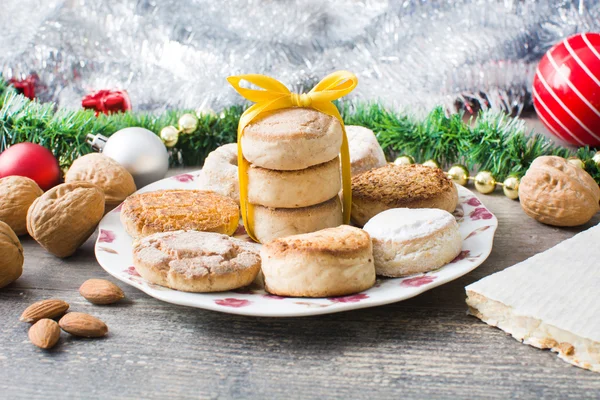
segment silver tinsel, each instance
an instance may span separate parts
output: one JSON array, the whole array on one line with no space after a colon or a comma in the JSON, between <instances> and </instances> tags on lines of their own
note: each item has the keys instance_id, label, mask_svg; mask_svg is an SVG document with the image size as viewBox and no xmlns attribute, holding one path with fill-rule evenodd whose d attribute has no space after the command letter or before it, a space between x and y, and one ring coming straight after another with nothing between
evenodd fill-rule
<instances>
[{"instance_id":1,"label":"silver tinsel","mask_svg":"<svg viewBox=\"0 0 600 400\"><path fill-rule=\"evenodd\" d=\"M229 74L260 73L271 75L298 90L308 89L321 77L337 69L349 69L359 76L359 85L352 98L383 102L391 107L408 108L417 113L441 104L453 109L473 104L517 113L528 103L532 78L538 59L557 41L576 32L600 30L600 3L596 0L563 1L505 0L388 1L378 0L232 0L1 0L0 23L4 30L0 42L0 70L5 78L38 74L37 96L43 101L55 101L62 107L79 108L83 95L99 89L125 89L130 93L134 109L158 112L170 108L219 108L242 102L224 80Z\"/></svg>"}]
</instances>

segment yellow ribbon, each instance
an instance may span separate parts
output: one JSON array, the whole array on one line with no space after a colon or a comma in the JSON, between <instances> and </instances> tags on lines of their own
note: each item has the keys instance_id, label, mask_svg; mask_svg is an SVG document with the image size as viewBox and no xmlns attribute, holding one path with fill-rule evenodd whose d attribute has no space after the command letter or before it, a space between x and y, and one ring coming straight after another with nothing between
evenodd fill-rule
<instances>
[{"instance_id":1,"label":"yellow ribbon","mask_svg":"<svg viewBox=\"0 0 600 400\"><path fill-rule=\"evenodd\" d=\"M351 198L351 174L348 142L343 121L338 109L332 102L350 93L357 86L357 77L349 71L337 71L327 76L316 85L309 93L303 94L292 93L285 85L273 78L258 74L250 74L227 77L228 81L241 96L250 101L256 103L246 110L242 115L239 122L237 139L238 147L238 160L240 191L240 204L242 216L247 233L252 239L256 240L253 229L254 225L254 216L253 205L247 202L248 188L248 173L249 163L242 155L241 140L244 132L244 128L260 115L273 110L295 107L311 108L339 119L343 132L343 139L340 151L341 157L343 200L343 220L346 225L350 222ZM246 81L265 90L258 90L240 87L240 81Z\"/></svg>"}]
</instances>

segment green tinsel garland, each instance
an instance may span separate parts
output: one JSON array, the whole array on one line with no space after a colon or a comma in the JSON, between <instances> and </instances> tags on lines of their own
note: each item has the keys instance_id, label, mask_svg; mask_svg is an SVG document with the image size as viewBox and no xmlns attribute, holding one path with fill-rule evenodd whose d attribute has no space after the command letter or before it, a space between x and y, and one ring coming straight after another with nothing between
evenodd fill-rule
<instances>
[{"instance_id":1,"label":"green tinsel garland","mask_svg":"<svg viewBox=\"0 0 600 400\"><path fill-rule=\"evenodd\" d=\"M440 106L423 119L418 119L389 110L378 104L359 103L355 104L343 103L340 107L345 123L349 125L360 125L373 129L390 160L401 154L411 155L418 163L432 158L446 167L459 162L472 170L489 170L500 181L512 174L521 177L535 158L542 155L575 156L584 161L586 170L600 183L600 168L591 160L596 151L587 147L574 150L554 145L551 141L542 135L527 132L524 122L501 113L483 112L474 120L464 123L462 115L456 114L448 116ZM190 110L169 111L161 115L154 115L146 113L124 113L95 116L95 112L86 110L70 111L56 108L52 103L41 104L16 93L6 82L0 79L0 151L15 143L34 142L49 148L57 156L62 167L67 167L78 157L93 150L86 142L86 134L100 134L108 136L122 128L136 126L146 128L158 134L163 127L176 124L181 114L194 112ZM208 154L218 146L235 141L238 121L244 109L238 105L224 109L219 115L207 114L199 117L198 129L190 134L181 134L174 150L180 153L184 166L200 166ZM172 157L175 164L179 157Z\"/></svg>"}]
</instances>

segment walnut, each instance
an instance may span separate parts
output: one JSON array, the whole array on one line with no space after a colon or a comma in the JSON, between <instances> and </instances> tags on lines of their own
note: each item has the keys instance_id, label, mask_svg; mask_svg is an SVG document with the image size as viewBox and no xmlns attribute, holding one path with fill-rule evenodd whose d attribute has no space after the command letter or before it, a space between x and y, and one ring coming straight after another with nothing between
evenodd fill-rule
<instances>
[{"instance_id":1,"label":"walnut","mask_svg":"<svg viewBox=\"0 0 600 400\"><path fill-rule=\"evenodd\" d=\"M563 158L554 156L542 156L534 160L526 174L522 179L519 188L519 196L521 205L526 214L545 224L557 226L575 226L583 224L589 221L599 209L600 189L592 177L582 169L571 164Z\"/></svg>"},{"instance_id":2,"label":"walnut","mask_svg":"<svg viewBox=\"0 0 600 400\"><path fill-rule=\"evenodd\" d=\"M91 235L104 214L104 195L102 189L95 185L87 182L73 182L59 185L48 191L36 200L29 209L27 216L27 229L29 233L40 245L53 254L62 258L72 255Z\"/></svg>"},{"instance_id":3,"label":"walnut","mask_svg":"<svg viewBox=\"0 0 600 400\"><path fill-rule=\"evenodd\" d=\"M24 261L23 250L18 238L8 224L0 221L0 288L4 287L19 278L22 274Z\"/></svg>"},{"instance_id":4,"label":"walnut","mask_svg":"<svg viewBox=\"0 0 600 400\"><path fill-rule=\"evenodd\" d=\"M26 222L27 211L31 205L43 192L34 180L29 178L20 176L9 176L4 178L0 179L0 221L4 222L10 226L16 235L23 235L27 233Z\"/></svg>"},{"instance_id":5,"label":"walnut","mask_svg":"<svg viewBox=\"0 0 600 400\"><path fill-rule=\"evenodd\" d=\"M121 165L111 158L99 153L91 153L76 159L65 175L65 183L71 183L77 181L83 181L92 183L98 186L105 192L106 211L110 211L123 201L136 190L135 182L131 174Z\"/></svg>"}]
</instances>

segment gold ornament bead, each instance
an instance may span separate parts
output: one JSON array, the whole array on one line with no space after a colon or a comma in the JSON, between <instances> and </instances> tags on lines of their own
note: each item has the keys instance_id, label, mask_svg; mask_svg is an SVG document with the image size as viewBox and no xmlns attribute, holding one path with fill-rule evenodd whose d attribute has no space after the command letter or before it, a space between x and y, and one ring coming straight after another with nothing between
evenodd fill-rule
<instances>
[{"instance_id":1,"label":"gold ornament bead","mask_svg":"<svg viewBox=\"0 0 600 400\"><path fill-rule=\"evenodd\" d=\"M518 192L520 181L519 177L514 176L510 176L504 180L503 185L503 191L506 197L513 200L518 199L519 195Z\"/></svg>"},{"instance_id":2,"label":"gold ornament bead","mask_svg":"<svg viewBox=\"0 0 600 400\"><path fill-rule=\"evenodd\" d=\"M196 110L196 115L201 118L207 116L213 117L217 117L217 115L215 112L215 111L208 107L202 106Z\"/></svg>"},{"instance_id":3,"label":"gold ornament bead","mask_svg":"<svg viewBox=\"0 0 600 400\"><path fill-rule=\"evenodd\" d=\"M398 165L407 165L414 164L415 161L414 161L413 157L406 155L404 155L397 158L396 159L393 163L393 164Z\"/></svg>"},{"instance_id":4,"label":"gold ornament bead","mask_svg":"<svg viewBox=\"0 0 600 400\"><path fill-rule=\"evenodd\" d=\"M462 186L466 186L468 182L469 177L469 173L468 169L464 166L459 164L455 164L449 169L447 174L449 178L453 180L457 184Z\"/></svg>"},{"instance_id":5,"label":"gold ornament bead","mask_svg":"<svg viewBox=\"0 0 600 400\"><path fill-rule=\"evenodd\" d=\"M186 113L181 116L178 121L178 125L181 132L185 134L189 134L194 132L198 126L198 118L192 114Z\"/></svg>"},{"instance_id":6,"label":"gold ornament bead","mask_svg":"<svg viewBox=\"0 0 600 400\"><path fill-rule=\"evenodd\" d=\"M161 130L160 135L161 138L165 144L166 147L173 147L177 143L179 135L179 132L177 128L173 126L166 126Z\"/></svg>"},{"instance_id":7,"label":"gold ornament bead","mask_svg":"<svg viewBox=\"0 0 600 400\"><path fill-rule=\"evenodd\" d=\"M475 187L477 191L483 194L488 194L492 193L495 189L497 183L495 179L489 171L480 171L475 177L474 181Z\"/></svg>"},{"instance_id":8,"label":"gold ornament bead","mask_svg":"<svg viewBox=\"0 0 600 400\"><path fill-rule=\"evenodd\" d=\"M596 166L600 168L600 151L597 151L592 158L593 162L597 165Z\"/></svg>"},{"instance_id":9,"label":"gold ornament bead","mask_svg":"<svg viewBox=\"0 0 600 400\"><path fill-rule=\"evenodd\" d=\"M425 166L433 168L438 168L440 167L438 163L434 160L432 159L430 159L422 163L423 166Z\"/></svg>"},{"instance_id":10,"label":"gold ornament bead","mask_svg":"<svg viewBox=\"0 0 600 400\"><path fill-rule=\"evenodd\" d=\"M584 169L585 169L585 165L583 161L580 159L576 157L569 157L567 160L569 163L579 168Z\"/></svg>"}]
</instances>

